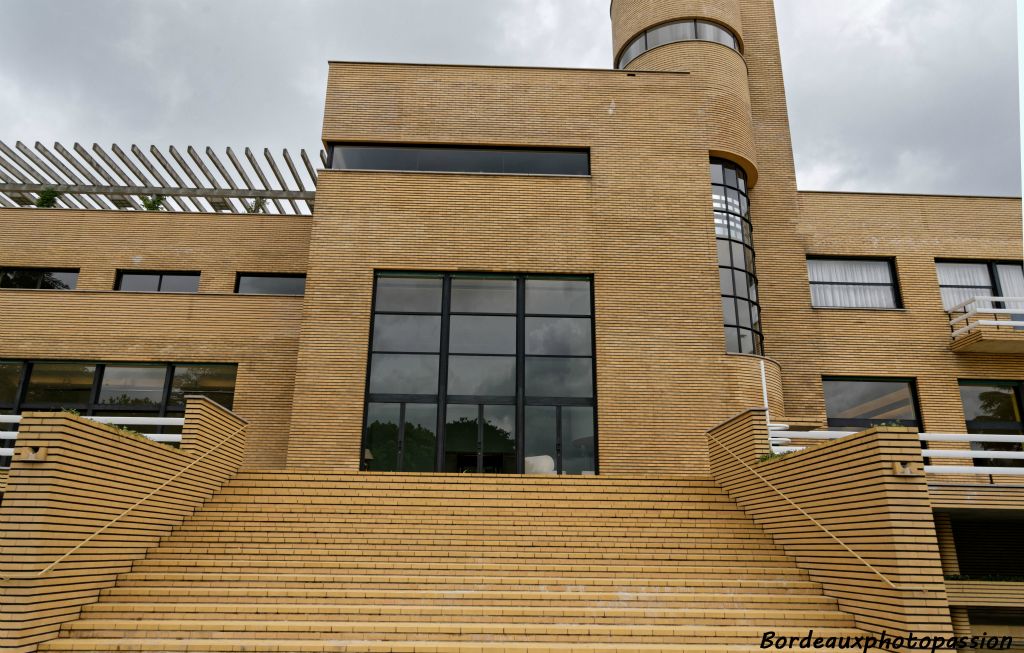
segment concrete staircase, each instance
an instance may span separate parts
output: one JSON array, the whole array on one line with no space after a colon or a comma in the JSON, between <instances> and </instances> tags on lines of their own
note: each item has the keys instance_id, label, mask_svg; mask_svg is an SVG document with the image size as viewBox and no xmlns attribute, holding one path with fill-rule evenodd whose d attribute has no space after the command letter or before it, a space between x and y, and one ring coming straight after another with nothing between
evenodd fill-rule
<instances>
[{"instance_id":1,"label":"concrete staircase","mask_svg":"<svg viewBox=\"0 0 1024 653\"><path fill-rule=\"evenodd\" d=\"M858 635L851 620L708 478L670 479L610 477L561 478L489 476L252 472L240 474L75 620L65 625L59 638L42 645L43 651L283 651L638 651L757 650L763 632Z\"/></svg>"}]
</instances>

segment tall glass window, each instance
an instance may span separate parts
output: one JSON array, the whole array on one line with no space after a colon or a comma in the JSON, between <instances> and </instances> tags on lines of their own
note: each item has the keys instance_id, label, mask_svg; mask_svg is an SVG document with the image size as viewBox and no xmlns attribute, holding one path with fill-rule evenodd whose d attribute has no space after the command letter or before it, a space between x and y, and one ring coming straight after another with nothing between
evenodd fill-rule
<instances>
[{"instance_id":1,"label":"tall glass window","mask_svg":"<svg viewBox=\"0 0 1024 653\"><path fill-rule=\"evenodd\" d=\"M594 423L594 386L592 285L589 278L518 275L493 275L378 273L376 281L362 468L371 471L439 471L453 473L596 473L596 443Z\"/></svg>"},{"instance_id":2,"label":"tall glass window","mask_svg":"<svg viewBox=\"0 0 1024 653\"><path fill-rule=\"evenodd\" d=\"M712 194L716 231L720 282L727 351L734 353L763 354L763 343L754 256L754 251L745 173L738 165L721 159L711 159Z\"/></svg>"},{"instance_id":3,"label":"tall glass window","mask_svg":"<svg viewBox=\"0 0 1024 653\"><path fill-rule=\"evenodd\" d=\"M960 390L968 434L1024 435L1024 429L1022 383L1002 381L970 381L960 380ZM1024 449L1020 443L972 443L972 449L989 451L1013 451L1020 452ZM977 466L997 466L1017 467L1024 466L1024 461L1008 459L975 459L973 463Z\"/></svg>"}]
</instances>

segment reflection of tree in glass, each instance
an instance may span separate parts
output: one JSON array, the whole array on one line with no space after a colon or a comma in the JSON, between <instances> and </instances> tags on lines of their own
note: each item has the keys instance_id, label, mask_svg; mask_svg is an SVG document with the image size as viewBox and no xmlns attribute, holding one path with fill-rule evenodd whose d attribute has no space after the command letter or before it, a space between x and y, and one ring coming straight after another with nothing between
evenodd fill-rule
<instances>
[{"instance_id":1,"label":"reflection of tree in glass","mask_svg":"<svg viewBox=\"0 0 1024 653\"><path fill-rule=\"evenodd\" d=\"M366 461L366 470L371 471L395 471L397 461L398 439L398 423L374 421L367 428L367 447L372 457Z\"/></svg>"},{"instance_id":2,"label":"reflection of tree in glass","mask_svg":"<svg viewBox=\"0 0 1024 653\"><path fill-rule=\"evenodd\" d=\"M474 418L467 418L463 417L455 421L448 421L445 433L445 446L450 451L458 451L471 452L476 451L478 434L478 420Z\"/></svg>"},{"instance_id":3,"label":"reflection of tree in glass","mask_svg":"<svg viewBox=\"0 0 1024 653\"><path fill-rule=\"evenodd\" d=\"M236 368L230 365L185 365L175 367L172 392L172 403L179 404L184 403L184 396L188 394L200 394L205 395L228 408L232 407Z\"/></svg>"},{"instance_id":4,"label":"reflection of tree in glass","mask_svg":"<svg viewBox=\"0 0 1024 653\"><path fill-rule=\"evenodd\" d=\"M51 273L43 273L40 288L45 289L49 289L66 290L71 289L71 286L58 277Z\"/></svg>"},{"instance_id":5,"label":"reflection of tree in glass","mask_svg":"<svg viewBox=\"0 0 1024 653\"><path fill-rule=\"evenodd\" d=\"M976 417L976 421L993 421L1010 422L1019 421L1016 408L1016 401L1013 393L1000 390L980 392L978 396L981 410L985 413Z\"/></svg>"},{"instance_id":6,"label":"reflection of tree in glass","mask_svg":"<svg viewBox=\"0 0 1024 653\"><path fill-rule=\"evenodd\" d=\"M66 290L72 287L54 273L35 270L8 270L3 273L1 285L6 288L34 289L38 288L47 289Z\"/></svg>"},{"instance_id":7,"label":"reflection of tree in glass","mask_svg":"<svg viewBox=\"0 0 1024 653\"><path fill-rule=\"evenodd\" d=\"M436 442L434 428L411 424L407 422L405 426L404 437L404 448L403 452L404 458L402 467L403 471L422 472L431 472L435 470Z\"/></svg>"},{"instance_id":8,"label":"reflection of tree in glass","mask_svg":"<svg viewBox=\"0 0 1024 653\"><path fill-rule=\"evenodd\" d=\"M134 395L123 391L120 395L114 395L104 398L101 403L105 405L141 407L151 407L155 408L159 405L157 401L147 397Z\"/></svg>"}]
</instances>

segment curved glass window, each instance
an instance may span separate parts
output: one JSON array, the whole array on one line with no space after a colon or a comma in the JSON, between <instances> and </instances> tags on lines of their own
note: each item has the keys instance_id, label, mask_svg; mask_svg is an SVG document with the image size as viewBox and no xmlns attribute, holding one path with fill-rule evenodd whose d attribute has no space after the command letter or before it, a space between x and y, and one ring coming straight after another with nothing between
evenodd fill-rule
<instances>
[{"instance_id":1,"label":"curved glass window","mask_svg":"<svg viewBox=\"0 0 1024 653\"><path fill-rule=\"evenodd\" d=\"M745 173L737 164L721 159L711 159L712 196L716 230L721 291L727 351L734 353L763 354L763 342L751 226Z\"/></svg>"},{"instance_id":2,"label":"curved glass window","mask_svg":"<svg viewBox=\"0 0 1024 653\"><path fill-rule=\"evenodd\" d=\"M698 40L723 44L739 52L739 41L731 31L716 23L700 20L683 20L660 25L647 30L636 37L629 43L620 56L616 67L621 70L642 54L657 47L677 42Z\"/></svg>"}]
</instances>

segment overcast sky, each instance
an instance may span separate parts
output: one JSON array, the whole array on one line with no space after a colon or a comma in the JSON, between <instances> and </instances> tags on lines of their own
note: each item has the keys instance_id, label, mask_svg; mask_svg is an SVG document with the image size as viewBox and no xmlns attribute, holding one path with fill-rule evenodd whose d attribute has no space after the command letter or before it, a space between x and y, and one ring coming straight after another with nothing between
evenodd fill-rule
<instances>
[{"instance_id":1,"label":"overcast sky","mask_svg":"<svg viewBox=\"0 0 1024 653\"><path fill-rule=\"evenodd\" d=\"M24 141L215 146L317 148L328 59L608 68L611 57L607 0L0 0L0 141ZM776 0L800 189L1000 195L1021 194L1014 0Z\"/></svg>"}]
</instances>

